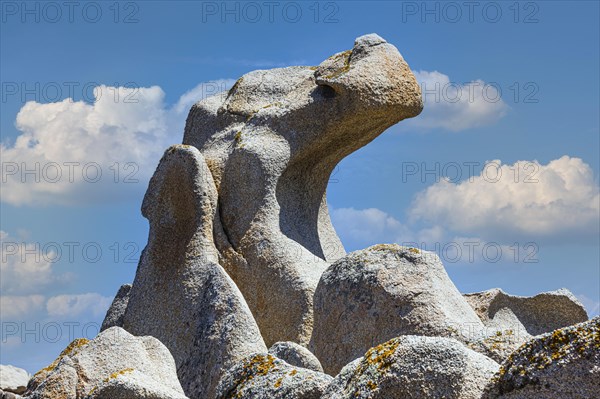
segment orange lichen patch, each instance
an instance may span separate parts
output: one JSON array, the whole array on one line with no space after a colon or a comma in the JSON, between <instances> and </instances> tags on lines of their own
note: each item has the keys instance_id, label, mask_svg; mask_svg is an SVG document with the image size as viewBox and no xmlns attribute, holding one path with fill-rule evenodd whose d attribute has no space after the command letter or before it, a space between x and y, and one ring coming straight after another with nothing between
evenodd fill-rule
<instances>
[{"instance_id":1,"label":"orange lichen patch","mask_svg":"<svg viewBox=\"0 0 600 399\"><path fill-rule=\"evenodd\" d=\"M275 388L279 388L282 385L283 377L281 377L275 382L274 386Z\"/></svg>"},{"instance_id":2,"label":"orange lichen patch","mask_svg":"<svg viewBox=\"0 0 600 399\"><path fill-rule=\"evenodd\" d=\"M375 366L379 372L389 369L393 362L392 356L393 356L400 343L396 338L368 350L357 371L358 374L365 370L370 366Z\"/></svg>"},{"instance_id":3,"label":"orange lichen patch","mask_svg":"<svg viewBox=\"0 0 600 399\"><path fill-rule=\"evenodd\" d=\"M254 356L246 361L243 366L243 371L241 376L235 383L235 390L229 397L241 398L243 388L257 376L264 376L272 371L277 370L275 363L275 357L269 354L267 355L263 355L259 354Z\"/></svg>"}]
</instances>

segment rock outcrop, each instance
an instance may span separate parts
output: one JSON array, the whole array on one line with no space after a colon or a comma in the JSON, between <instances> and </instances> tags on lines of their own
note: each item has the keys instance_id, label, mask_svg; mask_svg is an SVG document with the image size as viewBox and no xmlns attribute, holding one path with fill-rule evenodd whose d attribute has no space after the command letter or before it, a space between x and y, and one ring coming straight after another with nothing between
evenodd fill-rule
<instances>
[{"instance_id":1,"label":"rock outcrop","mask_svg":"<svg viewBox=\"0 0 600 399\"><path fill-rule=\"evenodd\" d=\"M129 298L129 293L131 289L131 284L123 284L119 289L109 308L101 326L100 332L114 326L122 327L124 315L126 310Z\"/></svg>"},{"instance_id":2,"label":"rock outcrop","mask_svg":"<svg viewBox=\"0 0 600 399\"><path fill-rule=\"evenodd\" d=\"M482 399L520 399L557 398L582 399L597 398L600 394L600 316L589 321L541 335L531 340L509 356L493 379L493 383L488 389Z\"/></svg>"},{"instance_id":3,"label":"rock outcrop","mask_svg":"<svg viewBox=\"0 0 600 399\"><path fill-rule=\"evenodd\" d=\"M143 202L142 213L149 220L150 230L148 243L142 254L124 317L123 327L134 335L150 335L156 337L171 351L177 366L177 374L185 392L190 398L212 398L219 379L223 372L237 361L254 352L267 350L257 325L242 295L232 280L218 263L218 254L213 242L213 224L217 211L217 194L211 174L198 150L191 146L177 145L167 149L150 182Z\"/></svg>"},{"instance_id":4,"label":"rock outcrop","mask_svg":"<svg viewBox=\"0 0 600 399\"><path fill-rule=\"evenodd\" d=\"M348 363L363 354L370 348L400 335L412 335L469 337L470 331L481 331L484 326L449 278L438 256L430 252L391 244L375 246L349 254L332 265L324 272L316 290L314 302L315 314L314 328L310 348L321 362L326 373L335 375Z\"/></svg>"},{"instance_id":5,"label":"rock outcrop","mask_svg":"<svg viewBox=\"0 0 600 399\"><path fill-rule=\"evenodd\" d=\"M174 360L166 347L153 337L135 337L119 327L113 327L104 331L91 341L80 339L71 343L51 365L41 371L30 381L26 397L30 399L117 399L121 398L134 399L187 399L177 378ZM106 396L106 387L122 384L121 396ZM127 390L123 385L134 386L133 382L145 389L143 396L138 389Z\"/></svg>"},{"instance_id":6,"label":"rock outcrop","mask_svg":"<svg viewBox=\"0 0 600 399\"><path fill-rule=\"evenodd\" d=\"M4 391L0 389L0 399L20 399L23 397L20 395L12 392Z\"/></svg>"},{"instance_id":7,"label":"rock outcrop","mask_svg":"<svg viewBox=\"0 0 600 399\"><path fill-rule=\"evenodd\" d=\"M497 372L499 365L490 359L465 347L462 343L450 338L445 338L418 336L401 336L371 349L362 357L345 366L327 390L321 399L388 399L392 398L415 399L479 399L490 378Z\"/></svg>"},{"instance_id":8,"label":"rock outcrop","mask_svg":"<svg viewBox=\"0 0 600 399\"><path fill-rule=\"evenodd\" d=\"M293 366L269 354L254 354L244 359L229 370L223 377L219 385L217 399L320 399L333 378L328 375L310 370Z\"/></svg>"},{"instance_id":9,"label":"rock outcrop","mask_svg":"<svg viewBox=\"0 0 600 399\"><path fill-rule=\"evenodd\" d=\"M408 65L395 47L375 34L357 38L352 49L334 55L315 67L292 67L250 72L239 79L226 96L213 96L194 105L188 117L183 142L196 147L202 152L216 183L220 204L219 223L215 223L215 236L222 263L245 296L268 345L282 340L308 344L312 329L313 295L321 274L333 262L346 254L330 222L326 199L326 188L331 172L343 158L367 144L396 122L418 115L423 107L420 88Z\"/></svg>"},{"instance_id":10,"label":"rock outcrop","mask_svg":"<svg viewBox=\"0 0 600 399\"><path fill-rule=\"evenodd\" d=\"M315 355L306 348L293 342L278 342L269 348L268 353L284 361L293 366L304 368L323 373L322 365Z\"/></svg>"},{"instance_id":11,"label":"rock outcrop","mask_svg":"<svg viewBox=\"0 0 600 399\"><path fill-rule=\"evenodd\" d=\"M0 390L9 393L22 394L26 389L28 382L31 377L27 371L23 369L10 365L0 365Z\"/></svg>"},{"instance_id":12,"label":"rock outcrop","mask_svg":"<svg viewBox=\"0 0 600 399\"><path fill-rule=\"evenodd\" d=\"M465 294L465 297L487 327L502 330L509 330L528 333L532 336L543 334L557 329L586 321L589 317L584 307L571 292L566 289L561 289L556 291L541 293L532 297L526 297L509 295L497 288L478 293Z\"/></svg>"}]
</instances>

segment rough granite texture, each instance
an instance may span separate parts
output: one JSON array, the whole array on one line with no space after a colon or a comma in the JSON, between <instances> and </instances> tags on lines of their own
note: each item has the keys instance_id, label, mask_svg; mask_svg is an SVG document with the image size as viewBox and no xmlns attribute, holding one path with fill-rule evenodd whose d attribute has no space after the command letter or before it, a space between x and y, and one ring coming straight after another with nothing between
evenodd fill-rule
<instances>
[{"instance_id":1,"label":"rough granite texture","mask_svg":"<svg viewBox=\"0 0 600 399\"><path fill-rule=\"evenodd\" d=\"M537 399L541 398L572 399L588 399L600 397L600 316L589 321L554 331L534 338L513 353L509 357L502 365L496 376L492 379L493 383L488 389L482 399Z\"/></svg>"},{"instance_id":2,"label":"rough granite texture","mask_svg":"<svg viewBox=\"0 0 600 399\"><path fill-rule=\"evenodd\" d=\"M472 335L469 340L459 339L460 341L466 342L468 347L489 357L499 363L501 363L513 352L530 339L533 337L527 333L528 332L509 329L508 330L490 329L486 328L479 334Z\"/></svg>"},{"instance_id":3,"label":"rough granite texture","mask_svg":"<svg viewBox=\"0 0 600 399\"><path fill-rule=\"evenodd\" d=\"M26 389L28 382L31 377L27 371L23 369L10 365L0 365L0 390L1 390L7 393L14 393L19 394L23 393Z\"/></svg>"},{"instance_id":4,"label":"rough granite texture","mask_svg":"<svg viewBox=\"0 0 600 399\"><path fill-rule=\"evenodd\" d=\"M180 392L176 392L137 370L128 369L118 373L114 373L110 378L103 380L85 399L189 399Z\"/></svg>"},{"instance_id":5,"label":"rough granite texture","mask_svg":"<svg viewBox=\"0 0 600 399\"><path fill-rule=\"evenodd\" d=\"M127 307L131 285L129 284L123 284L119 289L109 308L105 317L102 324L100 331L103 331L113 326L122 327L124 315Z\"/></svg>"},{"instance_id":6,"label":"rough granite texture","mask_svg":"<svg viewBox=\"0 0 600 399\"><path fill-rule=\"evenodd\" d=\"M523 331L533 336L543 334L557 329L586 321L589 317L584 307L570 291L564 288L556 291L541 293L532 297L515 296L507 294L500 289L496 288L482 292L463 295L476 312L487 327L503 330Z\"/></svg>"},{"instance_id":7,"label":"rough granite texture","mask_svg":"<svg viewBox=\"0 0 600 399\"><path fill-rule=\"evenodd\" d=\"M142 213L149 220L150 228L148 243L142 254L131 291L124 319L124 328L136 335L150 335L156 337L171 351L177 366L177 374L185 392L191 398L212 398L220 376L235 362L252 353L267 350L257 325L240 291L218 262L218 254L213 242L213 224L217 211L217 194L211 175L202 156L196 148L184 145L176 145L167 149L150 181L142 206Z\"/></svg>"},{"instance_id":8,"label":"rough granite texture","mask_svg":"<svg viewBox=\"0 0 600 399\"><path fill-rule=\"evenodd\" d=\"M18 394L6 391L3 391L1 388L0 390L0 399L20 399L23 397Z\"/></svg>"},{"instance_id":9,"label":"rough granite texture","mask_svg":"<svg viewBox=\"0 0 600 399\"><path fill-rule=\"evenodd\" d=\"M352 49L333 55L315 67L303 66L253 71L241 77L225 96L212 96L194 105L188 115L183 142L196 147L201 151L213 176L218 191L220 211L214 234L223 265L243 293L268 345L281 341L291 341L307 345L312 331L313 295L321 274L333 262L346 254L331 224L326 201L326 189L331 172L343 158L372 141L389 127L404 119L419 115L423 106L420 88L408 65L395 47L377 35L371 34L357 38Z\"/></svg>"},{"instance_id":10,"label":"rough granite texture","mask_svg":"<svg viewBox=\"0 0 600 399\"><path fill-rule=\"evenodd\" d=\"M314 329L309 348L320 360L326 373L335 375L348 363L365 353L368 349L400 335L458 336L461 329L483 329L483 325L449 278L438 256L434 253L392 244L380 244L350 254L330 266L323 274L316 290L314 302Z\"/></svg>"},{"instance_id":11,"label":"rough granite texture","mask_svg":"<svg viewBox=\"0 0 600 399\"><path fill-rule=\"evenodd\" d=\"M394 398L411 399L479 399L489 380L498 369L499 365L491 359L469 349L461 343L451 338L416 336L407 335L393 339L369 350L363 357L355 360L342 369L321 399L390 399Z\"/></svg>"},{"instance_id":12,"label":"rough granite texture","mask_svg":"<svg viewBox=\"0 0 600 399\"><path fill-rule=\"evenodd\" d=\"M268 353L288 363L293 366L300 367L323 373L322 365L315 355L306 348L293 342L277 342L269 348Z\"/></svg>"},{"instance_id":13,"label":"rough granite texture","mask_svg":"<svg viewBox=\"0 0 600 399\"><path fill-rule=\"evenodd\" d=\"M86 398L109 399L105 396L93 396L95 390L114 379L136 371L137 381L141 383L152 381L149 387L158 387L168 395L159 396L150 394L139 398L156 399L186 399L177 377L174 360L166 347L152 336L136 337L119 327L113 327L104 331L91 341L81 339L75 341L67 347L55 362L34 377L35 381L30 381L26 397L30 399L81 399ZM139 397L131 395L131 399Z\"/></svg>"},{"instance_id":14,"label":"rough granite texture","mask_svg":"<svg viewBox=\"0 0 600 399\"><path fill-rule=\"evenodd\" d=\"M227 371L220 383L216 399L320 399L326 388L332 382L332 377L325 374L306 369L293 366L267 353L254 354L244 359Z\"/></svg>"}]
</instances>

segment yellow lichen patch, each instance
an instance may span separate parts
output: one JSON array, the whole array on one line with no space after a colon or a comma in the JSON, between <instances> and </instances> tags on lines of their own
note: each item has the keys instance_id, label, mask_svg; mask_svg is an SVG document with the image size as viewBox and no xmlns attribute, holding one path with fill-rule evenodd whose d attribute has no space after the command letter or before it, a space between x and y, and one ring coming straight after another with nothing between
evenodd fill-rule
<instances>
[{"instance_id":1,"label":"yellow lichen patch","mask_svg":"<svg viewBox=\"0 0 600 399\"><path fill-rule=\"evenodd\" d=\"M118 377L118 376L133 372L135 370L132 368L125 368L127 369L120 370L111 374L110 375L110 376L104 379L104 382L107 382Z\"/></svg>"},{"instance_id":2,"label":"yellow lichen patch","mask_svg":"<svg viewBox=\"0 0 600 399\"><path fill-rule=\"evenodd\" d=\"M79 338L74 340L64 349L53 363L37 372L34 376L36 376L44 372L51 372L58 364L63 357L76 353L78 349L83 347L89 343L89 340L84 338Z\"/></svg>"},{"instance_id":3,"label":"yellow lichen patch","mask_svg":"<svg viewBox=\"0 0 600 399\"><path fill-rule=\"evenodd\" d=\"M394 245L392 244L377 244L368 248L369 251L377 251L392 250L394 249Z\"/></svg>"},{"instance_id":4,"label":"yellow lichen patch","mask_svg":"<svg viewBox=\"0 0 600 399\"><path fill-rule=\"evenodd\" d=\"M271 103L266 105L261 108L264 109L265 109L276 106L281 106L282 104L281 102L277 101L278 102Z\"/></svg>"},{"instance_id":5,"label":"yellow lichen patch","mask_svg":"<svg viewBox=\"0 0 600 399\"><path fill-rule=\"evenodd\" d=\"M344 65L325 77L327 79L333 79L338 77L349 70L350 68L350 59L352 52L352 50L348 50L341 53L331 56L335 59L344 57Z\"/></svg>"},{"instance_id":6,"label":"yellow lichen patch","mask_svg":"<svg viewBox=\"0 0 600 399\"><path fill-rule=\"evenodd\" d=\"M295 369L294 369L288 374L291 376L293 376L297 374L299 372Z\"/></svg>"},{"instance_id":7,"label":"yellow lichen patch","mask_svg":"<svg viewBox=\"0 0 600 399\"><path fill-rule=\"evenodd\" d=\"M375 366L379 372L389 369L393 362L392 357L394 354L400 343L398 339L393 339L385 343L370 349L365 355L357 371L359 374L366 370L369 366Z\"/></svg>"},{"instance_id":8,"label":"yellow lichen patch","mask_svg":"<svg viewBox=\"0 0 600 399\"><path fill-rule=\"evenodd\" d=\"M279 388L282 385L283 377L281 377L275 382L274 386L275 388Z\"/></svg>"},{"instance_id":9,"label":"yellow lichen patch","mask_svg":"<svg viewBox=\"0 0 600 399\"><path fill-rule=\"evenodd\" d=\"M416 248L411 247L411 248L408 249L408 251L409 251L416 254L420 254L420 250Z\"/></svg>"},{"instance_id":10,"label":"yellow lichen patch","mask_svg":"<svg viewBox=\"0 0 600 399\"><path fill-rule=\"evenodd\" d=\"M241 131L237 131L234 137L234 139L238 144L241 141L242 137L242 131L240 130Z\"/></svg>"},{"instance_id":11,"label":"yellow lichen patch","mask_svg":"<svg viewBox=\"0 0 600 399\"><path fill-rule=\"evenodd\" d=\"M597 325L588 327L580 326L576 328L569 327L560 329L534 340L527 342L509 356L505 362L505 366L500 368L497 374L497 381L505 380L510 381L512 377L517 376L522 379L526 379L533 378L528 375L536 370L542 370L563 359L575 356L587 357L591 355L600 348L600 330Z\"/></svg>"},{"instance_id":12,"label":"yellow lichen patch","mask_svg":"<svg viewBox=\"0 0 600 399\"><path fill-rule=\"evenodd\" d=\"M243 367L243 371L241 377L235 382L235 391L234 393L235 397L240 397L244 386L254 379L257 376L263 376L276 369L274 356L269 355L256 355L246 361Z\"/></svg>"},{"instance_id":13,"label":"yellow lichen patch","mask_svg":"<svg viewBox=\"0 0 600 399\"><path fill-rule=\"evenodd\" d=\"M374 382L370 380L366 383L366 384L369 389L373 390L377 389L377 384Z\"/></svg>"}]
</instances>

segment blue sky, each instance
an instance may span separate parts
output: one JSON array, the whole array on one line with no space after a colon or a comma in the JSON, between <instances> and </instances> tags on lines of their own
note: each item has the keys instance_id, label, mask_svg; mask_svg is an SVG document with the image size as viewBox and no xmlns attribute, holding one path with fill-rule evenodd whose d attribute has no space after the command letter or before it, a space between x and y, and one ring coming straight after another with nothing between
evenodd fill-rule
<instances>
[{"instance_id":1,"label":"blue sky","mask_svg":"<svg viewBox=\"0 0 600 399\"><path fill-rule=\"evenodd\" d=\"M141 199L163 149L182 140L184 118L193 102L228 86L247 71L293 65L316 65L334 53L351 48L356 37L374 31L399 48L425 90L425 111L417 118L392 127L372 143L345 159L331 177L328 193L333 222L348 252L382 242L416 243L423 248L437 251L458 288L465 293L499 287L512 294L526 295L566 287L581 299L591 315L598 314L600 301L599 208L599 2L480 2L471 10L462 2L194 2L188 1L78 2L71 11L60 2L4 2L0 32L2 167L1 215L2 247L2 336L0 362L17 365L33 372L51 362L72 337L94 335L119 285L133 281L136 263L147 239L147 223L140 213Z\"/></svg>"}]
</instances>

